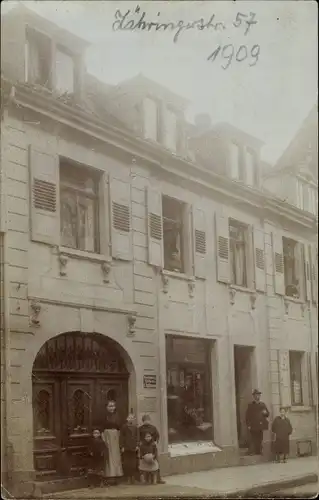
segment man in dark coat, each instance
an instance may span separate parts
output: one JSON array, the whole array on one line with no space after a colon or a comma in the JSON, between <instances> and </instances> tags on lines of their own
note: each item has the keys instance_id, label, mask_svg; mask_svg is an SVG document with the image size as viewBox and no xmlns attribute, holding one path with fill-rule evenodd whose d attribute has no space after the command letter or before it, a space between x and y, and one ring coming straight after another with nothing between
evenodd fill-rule
<instances>
[{"instance_id":1,"label":"man in dark coat","mask_svg":"<svg viewBox=\"0 0 319 500\"><path fill-rule=\"evenodd\" d=\"M253 396L253 400L250 404L249 402L246 413L246 423L248 430L250 434L250 446L249 453L251 454L262 455L262 446L263 434L264 430L268 429L268 422L269 412L265 404L260 400L261 392L257 389L255 389L252 394Z\"/></svg>"}]
</instances>

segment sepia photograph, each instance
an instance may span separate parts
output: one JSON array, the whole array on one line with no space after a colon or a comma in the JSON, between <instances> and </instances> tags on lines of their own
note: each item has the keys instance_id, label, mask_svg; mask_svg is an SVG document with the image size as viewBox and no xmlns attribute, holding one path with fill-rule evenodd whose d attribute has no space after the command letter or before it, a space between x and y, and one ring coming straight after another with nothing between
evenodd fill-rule
<instances>
[{"instance_id":1,"label":"sepia photograph","mask_svg":"<svg viewBox=\"0 0 319 500\"><path fill-rule=\"evenodd\" d=\"M134 1L120 0L4 0L1 7L0 289L1 375L1 498L9 499L88 500L286 498L316 498L319 492L318 333L318 2L305 0Z\"/></svg>"}]
</instances>

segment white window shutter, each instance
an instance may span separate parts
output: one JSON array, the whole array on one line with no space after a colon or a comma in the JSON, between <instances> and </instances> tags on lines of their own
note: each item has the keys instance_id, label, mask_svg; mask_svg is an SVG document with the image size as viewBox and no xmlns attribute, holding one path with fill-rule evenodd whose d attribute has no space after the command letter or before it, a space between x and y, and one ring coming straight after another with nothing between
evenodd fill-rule
<instances>
[{"instance_id":1,"label":"white window shutter","mask_svg":"<svg viewBox=\"0 0 319 500\"><path fill-rule=\"evenodd\" d=\"M52 245L59 245L60 241L60 214L59 191L59 156L34 149L31 145L29 151L30 194L31 226L31 240Z\"/></svg>"},{"instance_id":2,"label":"white window shutter","mask_svg":"<svg viewBox=\"0 0 319 500\"><path fill-rule=\"evenodd\" d=\"M275 289L275 293L282 295L285 295L285 286L284 269L283 246L282 236L279 232L279 234L272 233L273 252L274 262L274 271Z\"/></svg>"},{"instance_id":3,"label":"white window shutter","mask_svg":"<svg viewBox=\"0 0 319 500\"><path fill-rule=\"evenodd\" d=\"M128 179L120 179L110 176L109 181L109 193L111 222L111 240L112 258L123 260L132 260L132 238L131 215L131 187Z\"/></svg>"},{"instance_id":4,"label":"white window shutter","mask_svg":"<svg viewBox=\"0 0 319 500\"><path fill-rule=\"evenodd\" d=\"M265 264L264 238L264 231L254 227L253 231L254 253L255 277L255 282L256 290L263 292L265 292L266 283Z\"/></svg>"},{"instance_id":5,"label":"white window shutter","mask_svg":"<svg viewBox=\"0 0 319 500\"><path fill-rule=\"evenodd\" d=\"M192 222L193 232L193 241L194 263L194 273L196 277L201 278L205 278L207 274L206 264L207 254L207 246L206 225L206 221L205 212L201 209L193 206L193 218Z\"/></svg>"},{"instance_id":6,"label":"white window shutter","mask_svg":"<svg viewBox=\"0 0 319 500\"><path fill-rule=\"evenodd\" d=\"M109 196L109 177L108 173L104 172L101 178L99 185L99 218L100 240L100 250L103 255L110 257L111 241L110 227L111 221L110 213Z\"/></svg>"},{"instance_id":7,"label":"white window shutter","mask_svg":"<svg viewBox=\"0 0 319 500\"><path fill-rule=\"evenodd\" d=\"M314 303L318 303L318 267L317 252L317 248L314 244L309 246L311 260L310 264L311 270L312 292L312 299Z\"/></svg>"},{"instance_id":8,"label":"white window shutter","mask_svg":"<svg viewBox=\"0 0 319 500\"><path fill-rule=\"evenodd\" d=\"M289 354L289 350L278 350L279 374L279 379L280 401L281 405L287 407L291 407L291 390L290 377Z\"/></svg>"},{"instance_id":9,"label":"white window shutter","mask_svg":"<svg viewBox=\"0 0 319 500\"><path fill-rule=\"evenodd\" d=\"M311 251L310 246L306 245L302 245L302 251L304 264L305 286L305 297L307 301L311 301L312 297L312 290L311 269L311 264L310 255Z\"/></svg>"},{"instance_id":10,"label":"white window shutter","mask_svg":"<svg viewBox=\"0 0 319 500\"><path fill-rule=\"evenodd\" d=\"M215 213L215 231L216 239L217 273L217 279L219 282L228 283L230 282L230 259L229 236L229 224L228 217L221 216Z\"/></svg>"},{"instance_id":11,"label":"white window shutter","mask_svg":"<svg viewBox=\"0 0 319 500\"><path fill-rule=\"evenodd\" d=\"M149 264L162 269L163 267L163 231L162 208L162 194L154 189L150 188L146 188L147 223L148 231L148 260Z\"/></svg>"}]
</instances>

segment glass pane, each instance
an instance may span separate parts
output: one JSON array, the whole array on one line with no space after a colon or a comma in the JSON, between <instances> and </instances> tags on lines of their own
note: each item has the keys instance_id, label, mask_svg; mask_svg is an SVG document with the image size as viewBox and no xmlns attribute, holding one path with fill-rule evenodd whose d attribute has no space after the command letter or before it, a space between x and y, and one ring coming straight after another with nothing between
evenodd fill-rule
<instances>
[{"instance_id":1,"label":"glass pane","mask_svg":"<svg viewBox=\"0 0 319 500\"><path fill-rule=\"evenodd\" d=\"M74 62L72 57L64 52L57 49L56 54L56 89L62 93L74 93Z\"/></svg>"},{"instance_id":2,"label":"glass pane","mask_svg":"<svg viewBox=\"0 0 319 500\"><path fill-rule=\"evenodd\" d=\"M76 199L72 192L66 191L61 191L61 237L62 245L68 247L77 248L77 218Z\"/></svg>"},{"instance_id":3,"label":"glass pane","mask_svg":"<svg viewBox=\"0 0 319 500\"><path fill-rule=\"evenodd\" d=\"M79 201L79 249L91 252L95 251L95 204L94 200L88 199L81 197Z\"/></svg>"}]
</instances>

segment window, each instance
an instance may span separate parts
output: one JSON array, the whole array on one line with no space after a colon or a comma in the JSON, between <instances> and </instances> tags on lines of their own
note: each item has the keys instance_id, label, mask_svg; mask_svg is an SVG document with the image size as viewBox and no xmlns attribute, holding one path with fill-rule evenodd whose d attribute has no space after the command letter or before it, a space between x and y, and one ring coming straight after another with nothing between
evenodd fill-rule
<instances>
[{"instance_id":1,"label":"window","mask_svg":"<svg viewBox=\"0 0 319 500\"><path fill-rule=\"evenodd\" d=\"M177 116L175 112L169 109L166 109L165 117L164 130L165 128L164 141L164 145L169 149L175 152L176 152L177 146Z\"/></svg>"},{"instance_id":2,"label":"window","mask_svg":"<svg viewBox=\"0 0 319 500\"><path fill-rule=\"evenodd\" d=\"M150 139L154 141L159 141L159 107L157 102L153 99L146 97L143 102L144 114L144 135L146 139Z\"/></svg>"},{"instance_id":3,"label":"window","mask_svg":"<svg viewBox=\"0 0 319 500\"><path fill-rule=\"evenodd\" d=\"M230 219L229 223L230 245L230 252L231 274L231 282L236 285L241 286L247 287L247 253L248 231L248 227L235 220Z\"/></svg>"},{"instance_id":4,"label":"window","mask_svg":"<svg viewBox=\"0 0 319 500\"><path fill-rule=\"evenodd\" d=\"M184 231L184 222L186 205L183 203L173 198L166 196L162 196L162 203L163 227L164 253L164 269L177 272L185 272L185 261L184 240L185 236Z\"/></svg>"},{"instance_id":5,"label":"window","mask_svg":"<svg viewBox=\"0 0 319 500\"><path fill-rule=\"evenodd\" d=\"M300 247L299 243L289 238L283 237L283 246L284 268L285 290L285 295L290 297L299 298L300 296L300 264Z\"/></svg>"},{"instance_id":6,"label":"window","mask_svg":"<svg viewBox=\"0 0 319 500\"><path fill-rule=\"evenodd\" d=\"M60 164L60 175L61 221L61 241L63 246L90 252L99 252L98 237L98 179L89 169L64 163Z\"/></svg>"},{"instance_id":7,"label":"window","mask_svg":"<svg viewBox=\"0 0 319 500\"><path fill-rule=\"evenodd\" d=\"M75 62L73 57L67 50L62 47L57 47L56 50L53 50L55 44L52 39L41 33L35 30L28 28L26 34L25 57L25 78L26 82L40 85L51 89L54 81L55 87L60 93L73 93L75 84ZM53 61L53 53L55 53L55 61Z\"/></svg>"},{"instance_id":8,"label":"window","mask_svg":"<svg viewBox=\"0 0 319 500\"><path fill-rule=\"evenodd\" d=\"M291 395L291 401L292 405L303 405L302 380L302 359L304 354L302 352L294 351L290 351L289 354L290 373Z\"/></svg>"},{"instance_id":9,"label":"window","mask_svg":"<svg viewBox=\"0 0 319 500\"><path fill-rule=\"evenodd\" d=\"M74 74L75 68L74 61L73 57L62 49L58 49L56 52L56 89L63 93L74 93Z\"/></svg>"},{"instance_id":10,"label":"window","mask_svg":"<svg viewBox=\"0 0 319 500\"><path fill-rule=\"evenodd\" d=\"M52 59L51 54L51 39L34 30L27 29L27 37L25 51L25 64L26 72L25 76L27 82L40 85L46 87L50 87L52 83L51 76L51 63Z\"/></svg>"},{"instance_id":11,"label":"window","mask_svg":"<svg viewBox=\"0 0 319 500\"><path fill-rule=\"evenodd\" d=\"M255 157L253 153L254 152L248 151L246 153L246 181L249 186L255 186L256 184L256 172Z\"/></svg>"},{"instance_id":12,"label":"window","mask_svg":"<svg viewBox=\"0 0 319 500\"><path fill-rule=\"evenodd\" d=\"M166 336L167 383L168 438L170 443L177 442L203 440L211 440L213 436L212 413L212 395L210 375L211 371L210 367L211 343L206 340L172 336Z\"/></svg>"},{"instance_id":13,"label":"window","mask_svg":"<svg viewBox=\"0 0 319 500\"><path fill-rule=\"evenodd\" d=\"M231 144L230 157L231 173L231 177L236 180L240 180L240 176L239 159L240 159L239 152L239 146L233 143Z\"/></svg>"}]
</instances>

